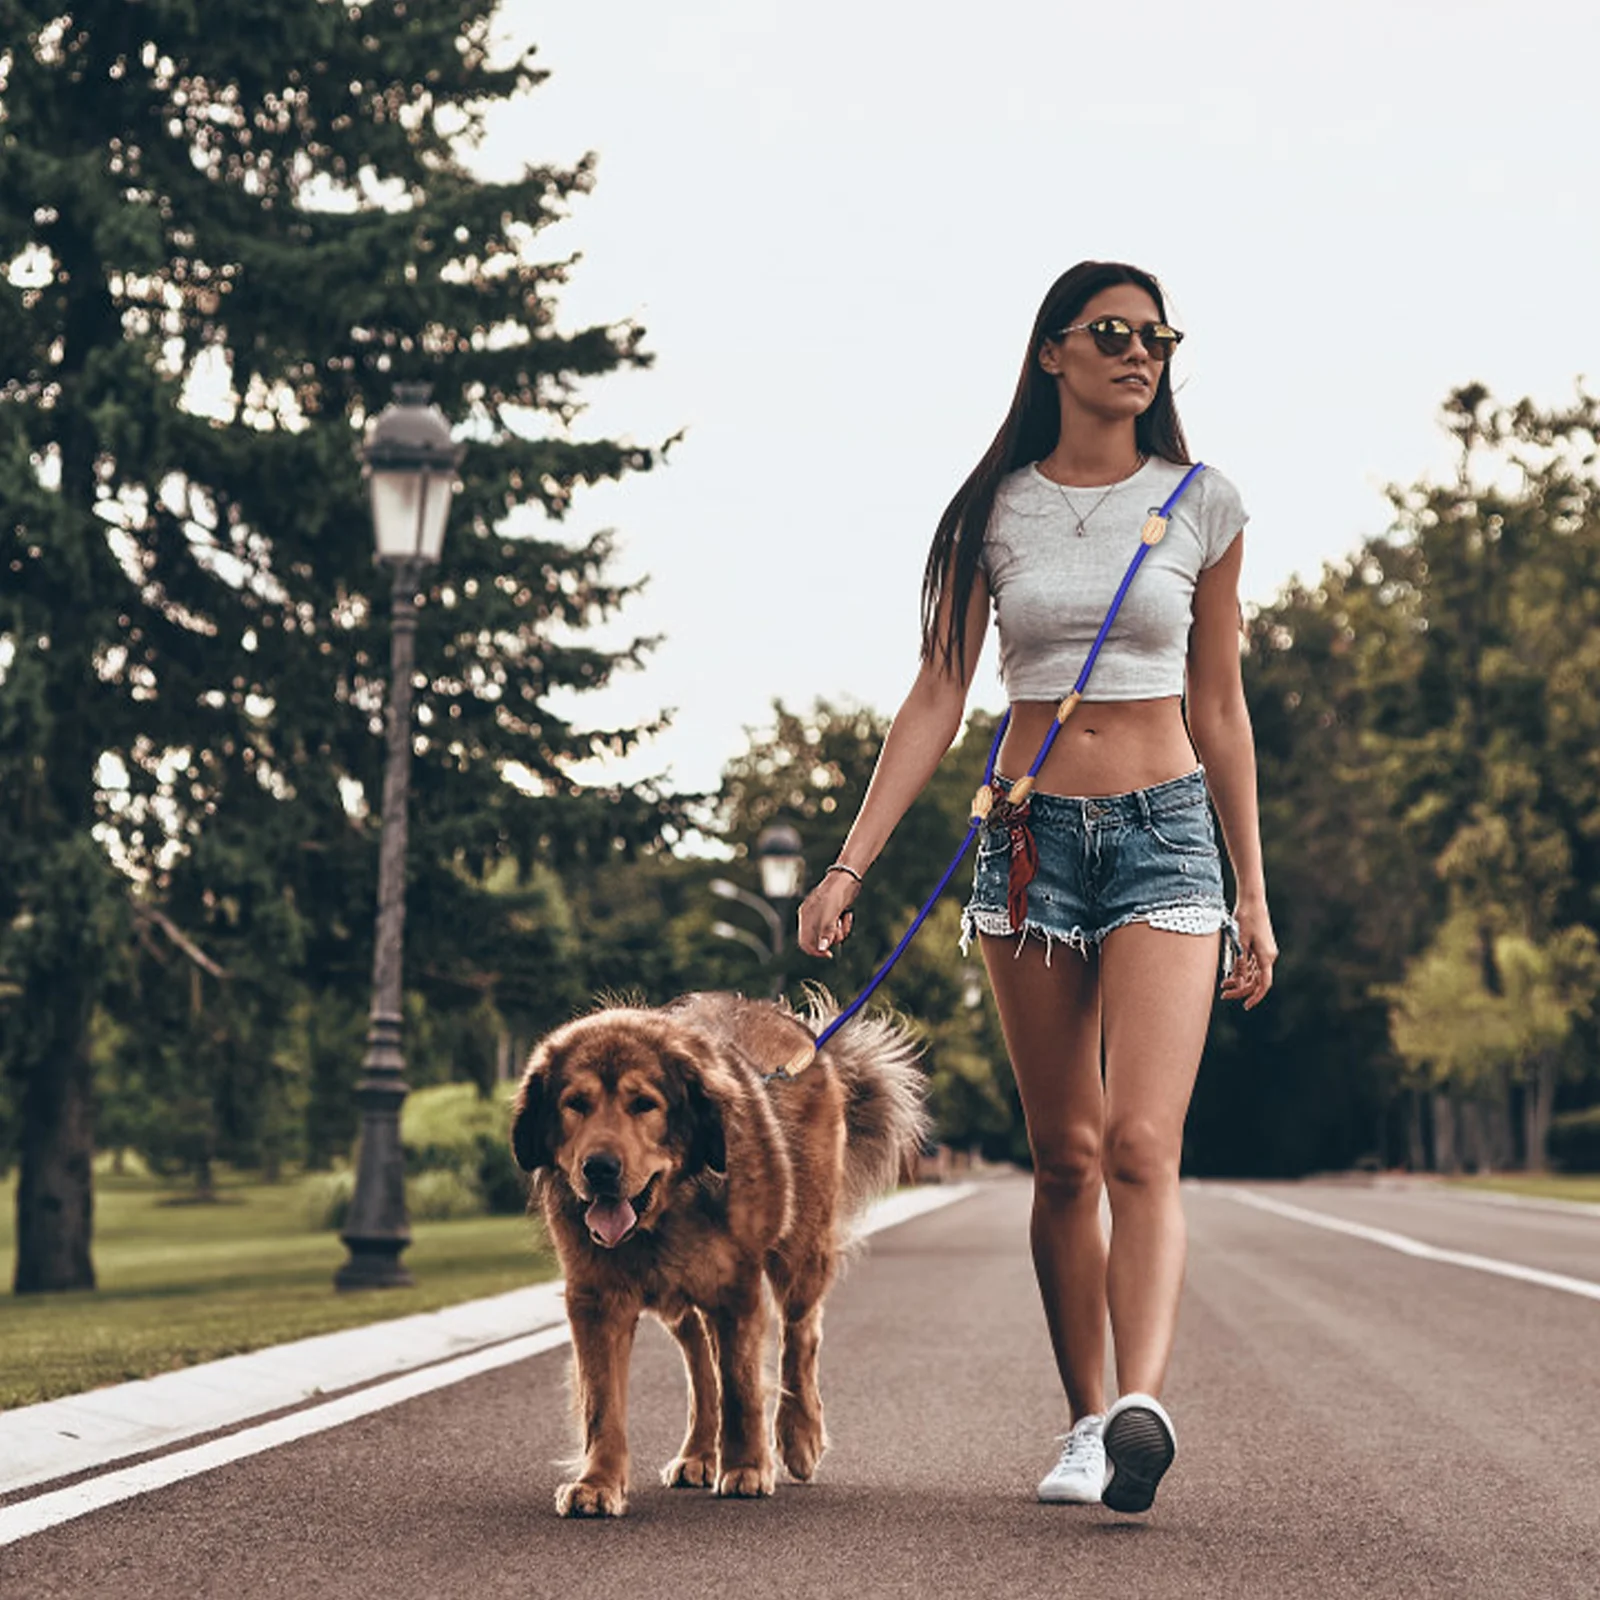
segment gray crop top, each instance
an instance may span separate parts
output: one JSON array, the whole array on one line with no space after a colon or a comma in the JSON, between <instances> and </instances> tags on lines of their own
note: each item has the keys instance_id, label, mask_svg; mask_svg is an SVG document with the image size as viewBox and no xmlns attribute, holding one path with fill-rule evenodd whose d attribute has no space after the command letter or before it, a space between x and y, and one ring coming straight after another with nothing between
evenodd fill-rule
<instances>
[{"instance_id":1,"label":"gray crop top","mask_svg":"<svg viewBox=\"0 0 1600 1600\"><path fill-rule=\"evenodd\" d=\"M980 559L992 598L1000 642L1000 672L1009 700L1059 700L1071 690L1137 547L1145 518L1174 490L1188 468L1155 458L1113 489L1068 489L1065 493L1031 465L1007 475L999 488ZM1198 573L1218 562L1248 520L1234 484L1208 465L1175 506L1166 535L1149 553L1134 578L1084 691L1087 701L1118 701L1181 695ZM1086 517L1085 535L1075 533L1078 517Z\"/></svg>"}]
</instances>

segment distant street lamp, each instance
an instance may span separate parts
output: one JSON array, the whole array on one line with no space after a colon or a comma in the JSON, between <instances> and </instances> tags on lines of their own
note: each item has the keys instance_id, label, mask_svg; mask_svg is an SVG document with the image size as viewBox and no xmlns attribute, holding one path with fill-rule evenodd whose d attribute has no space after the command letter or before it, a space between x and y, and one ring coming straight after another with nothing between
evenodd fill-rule
<instances>
[{"instance_id":1,"label":"distant street lamp","mask_svg":"<svg viewBox=\"0 0 1600 1600\"><path fill-rule=\"evenodd\" d=\"M371 1009L362 1076L355 1093L362 1117L355 1187L342 1238L351 1253L333 1280L339 1290L410 1285L412 1278L398 1258L410 1241L399 1120L406 1089L402 1048L402 964L409 769L412 749L412 688L417 588L424 570L437 561L464 447L453 442L444 414L429 403L429 384L396 383L393 402L371 421L361 454L369 483L377 562L392 569L391 662Z\"/></svg>"},{"instance_id":2,"label":"distant street lamp","mask_svg":"<svg viewBox=\"0 0 1600 1600\"><path fill-rule=\"evenodd\" d=\"M805 866L800 835L793 827L786 824L773 824L764 829L758 836L755 849L763 895L777 907L799 899L803 890Z\"/></svg>"},{"instance_id":3,"label":"distant street lamp","mask_svg":"<svg viewBox=\"0 0 1600 1600\"><path fill-rule=\"evenodd\" d=\"M753 950L765 963L776 966L784 953L787 919L803 890L805 867L800 834L788 824L772 824L758 835L754 851L763 892L759 897L727 879L713 879L708 886L713 894L745 906L759 914L768 928L770 949L746 932L726 922L713 923L711 931L718 937L734 940ZM782 991L782 972L774 973L773 993Z\"/></svg>"}]
</instances>

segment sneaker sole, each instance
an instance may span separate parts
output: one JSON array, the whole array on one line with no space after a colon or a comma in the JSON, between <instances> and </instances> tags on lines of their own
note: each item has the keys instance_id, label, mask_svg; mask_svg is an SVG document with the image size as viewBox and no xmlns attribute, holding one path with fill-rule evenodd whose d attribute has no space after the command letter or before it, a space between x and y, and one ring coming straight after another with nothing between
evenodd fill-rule
<instances>
[{"instance_id":1,"label":"sneaker sole","mask_svg":"<svg viewBox=\"0 0 1600 1600\"><path fill-rule=\"evenodd\" d=\"M1101 1495L1090 1492L1076 1493L1058 1492L1048 1493L1041 1491L1036 1494L1038 1502L1044 1504L1089 1505L1101 1503Z\"/></svg>"},{"instance_id":2,"label":"sneaker sole","mask_svg":"<svg viewBox=\"0 0 1600 1600\"><path fill-rule=\"evenodd\" d=\"M1102 1437L1113 1473L1101 1496L1102 1503L1116 1512L1134 1513L1146 1511L1152 1505L1159 1482L1175 1458L1175 1444L1158 1415L1142 1406L1132 1406L1113 1417Z\"/></svg>"}]
</instances>

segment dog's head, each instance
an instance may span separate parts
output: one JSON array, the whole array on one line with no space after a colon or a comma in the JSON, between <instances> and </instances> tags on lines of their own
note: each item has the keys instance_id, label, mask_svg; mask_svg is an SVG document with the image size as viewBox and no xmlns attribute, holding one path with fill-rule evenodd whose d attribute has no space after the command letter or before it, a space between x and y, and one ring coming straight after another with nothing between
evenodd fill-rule
<instances>
[{"instance_id":1,"label":"dog's head","mask_svg":"<svg viewBox=\"0 0 1600 1600\"><path fill-rule=\"evenodd\" d=\"M659 1221L680 1178L726 1170L725 1115L740 1087L706 1036L654 1012L617 1008L567 1023L540 1043L533 1052L513 1104L512 1147L517 1163L528 1172L546 1171L581 1204L588 1233L596 1244L612 1249Z\"/></svg>"}]
</instances>

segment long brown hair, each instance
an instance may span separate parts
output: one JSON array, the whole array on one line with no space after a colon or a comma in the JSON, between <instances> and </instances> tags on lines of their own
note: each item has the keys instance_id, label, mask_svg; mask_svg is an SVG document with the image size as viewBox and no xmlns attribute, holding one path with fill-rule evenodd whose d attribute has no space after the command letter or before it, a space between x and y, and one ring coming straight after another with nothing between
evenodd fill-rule
<instances>
[{"instance_id":1,"label":"long brown hair","mask_svg":"<svg viewBox=\"0 0 1600 1600\"><path fill-rule=\"evenodd\" d=\"M1163 321L1167 315L1159 282L1146 271L1124 263L1084 261L1067 270L1048 290L1036 316L1011 406L994 440L941 515L930 550L922 586L922 658L965 672L965 617L998 487L1006 474L1047 456L1060 440L1060 410L1055 380L1038 363L1042 345L1076 320L1087 303L1104 289L1128 283L1149 293ZM1161 363L1154 401L1135 421L1135 442L1140 453L1187 465L1190 457L1173 400L1169 363ZM942 635L937 622L947 590L951 601Z\"/></svg>"}]
</instances>

